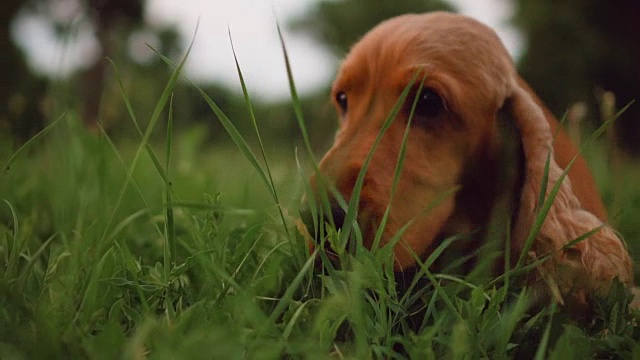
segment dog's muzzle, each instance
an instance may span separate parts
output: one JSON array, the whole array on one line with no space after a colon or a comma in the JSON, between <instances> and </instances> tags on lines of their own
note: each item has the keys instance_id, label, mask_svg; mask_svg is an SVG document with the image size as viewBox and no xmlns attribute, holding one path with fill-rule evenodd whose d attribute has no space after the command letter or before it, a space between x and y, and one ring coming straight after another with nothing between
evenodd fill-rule
<instances>
[{"instance_id":1,"label":"dog's muzzle","mask_svg":"<svg viewBox=\"0 0 640 360\"><path fill-rule=\"evenodd\" d=\"M338 259L336 251L331 246L329 239L329 228L333 228L337 231L341 230L344 224L346 216L346 212L342 208L336 201L330 201L329 205L329 209L321 209L320 205L316 212L317 219L314 219L314 215L307 203L303 204L300 211L300 217L307 231L313 241L310 245L314 247L322 247L322 250L335 265Z\"/></svg>"}]
</instances>

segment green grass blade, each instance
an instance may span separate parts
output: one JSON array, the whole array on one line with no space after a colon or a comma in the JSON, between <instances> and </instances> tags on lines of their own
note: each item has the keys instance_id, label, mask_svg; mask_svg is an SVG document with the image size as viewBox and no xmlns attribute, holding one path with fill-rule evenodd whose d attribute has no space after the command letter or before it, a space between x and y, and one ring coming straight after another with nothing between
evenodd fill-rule
<instances>
[{"instance_id":1,"label":"green grass blade","mask_svg":"<svg viewBox=\"0 0 640 360\"><path fill-rule=\"evenodd\" d=\"M539 345L536 352L535 357L536 360L542 360L546 359L546 358L551 330L551 328L553 321L553 315L556 309L556 304L554 303L551 308L551 314L548 322Z\"/></svg>"},{"instance_id":2,"label":"green grass blade","mask_svg":"<svg viewBox=\"0 0 640 360\"><path fill-rule=\"evenodd\" d=\"M217 117L236 146L250 163L258 173L263 183L270 189L271 185L264 172L257 158L243 137L227 116L201 88L197 87L197 89L206 102Z\"/></svg>"},{"instance_id":3,"label":"green grass blade","mask_svg":"<svg viewBox=\"0 0 640 360\"><path fill-rule=\"evenodd\" d=\"M309 188L307 193L308 199L314 222L314 229L316 233L324 233L326 225L324 218L324 214L331 214L331 207L329 199L329 193L333 198L344 209L349 208L342 195L337 191L332 183L326 180L324 175L320 172L318 163L314 155L309 138L304 118L300 101L294 79L288 52L280 24L276 23L280 42L283 54L292 103L298 126L302 134L304 146L311 164L313 173L316 175L317 188L322 190L314 194ZM327 220L330 225L335 227L333 217L329 216ZM316 199L313 197L318 195L320 204L315 204ZM322 262L332 268L331 264L324 261ZM322 253L320 255L321 259L324 257ZM346 244L343 240L340 244Z\"/></svg>"},{"instance_id":4,"label":"green grass blade","mask_svg":"<svg viewBox=\"0 0 640 360\"><path fill-rule=\"evenodd\" d=\"M271 324L275 323L276 319L280 316L291 301L292 301L294 293L301 284L303 279L307 275L308 271L315 262L316 253L314 252L305 263L296 276L286 289L285 292L272 312L269 317Z\"/></svg>"},{"instance_id":5,"label":"green grass blade","mask_svg":"<svg viewBox=\"0 0 640 360\"><path fill-rule=\"evenodd\" d=\"M119 73L118 69L114 62L110 58L109 60L112 66L121 97L125 103L126 108L129 116L134 124L136 130L141 138L142 140L144 137L144 133L140 127L132 106ZM169 183L168 177L159 160L153 151L149 143L145 144L145 149L148 155L152 161L158 173L161 177L165 184Z\"/></svg>"},{"instance_id":6,"label":"green grass blade","mask_svg":"<svg viewBox=\"0 0 640 360\"><path fill-rule=\"evenodd\" d=\"M11 166L17 159L20 154L26 151L30 148L49 132L52 129L65 117L65 114L62 114L55 120L50 124L43 129L26 142L12 154L0 171L0 176L2 176L10 170Z\"/></svg>"},{"instance_id":7,"label":"green grass blade","mask_svg":"<svg viewBox=\"0 0 640 360\"><path fill-rule=\"evenodd\" d=\"M426 78L425 76L420 83L412 104L409 116L401 144L399 154L396 163L389 201L386 208L372 243L371 249L378 249L387 220L391 210L391 206L399 181L405 157L408 139L409 135L411 131L411 127L420 95L423 89ZM413 84L409 84L410 87Z\"/></svg>"},{"instance_id":8,"label":"green grass blade","mask_svg":"<svg viewBox=\"0 0 640 360\"><path fill-rule=\"evenodd\" d=\"M318 171L318 164L315 159L309 138L299 98L295 84L292 71L288 53L281 28L279 23L276 23L279 39L283 53L287 75L294 112L303 137L303 141L308 155L316 172Z\"/></svg>"},{"instance_id":9,"label":"green grass blade","mask_svg":"<svg viewBox=\"0 0 640 360\"><path fill-rule=\"evenodd\" d=\"M121 76L120 76L118 68L111 58L106 57L111 65L112 70L114 71L114 75L120 92L125 103L125 106L130 117L133 122L134 126L139 134L140 136L144 136L142 130L135 115L134 111L128 96L126 96L126 92Z\"/></svg>"},{"instance_id":10,"label":"green grass blade","mask_svg":"<svg viewBox=\"0 0 640 360\"><path fill-rule=\"evenodd\" d=\"M271 187L270 183L265 174L265 173L255 155L244 138L233 124L233 123L216 103L204 91L203 89L189 79L189 83L198 91L209 107L214 113L236 146L258 173L262 181L267 187L269 190ZM161 54L155 49L151 48L167 65L174 66L173 62L165 56Z\"/></svg>"},{"instance_id":11,"label":"green grass blade","mask_svg":"<svg viewBox=\"0 0 640 360\"><path fill-rule=\"evenodd\" d=\"M357 214L357 209L366 172L377 148L387 130L395 119L410 92L418 77L418 73L416 73L404 89L382 125L368 153L356 179L342 229L340 235L340 244L346 244L351 234L352 227L355 222Z\"/></svg>"},{"instance_id":12,"label":"green grass blade","mask_svg":"<svg viewBox=\"0 0 640 360\"><path fill-rule=\"evenodd\" d=\"M134 171L142 152L148 145L149 139L159 120L160 116L168 101L177 82L195 41L195 34L185 54L171 75L155 107L146 130L143 136L140 144L134 156L119 194L104 232L101 241L103 244L110 226L114 220L117 212L122 202L125 192L132 180Z\"/></svg>"},{"instance_id":13,"label":"green grass blade","mask_svg":"<svg viewBox=\"0 0 640 360\"><path fill-rule=\"evenodd\" d=\"M465 321L460 313L456 308L451 298L442 288L439 281L435 277L427 268L422 266L423 271L425 276L434 287L436 294L443 300L449 311L454 314L460 321Z\"/></svg>"},{"instance_id":14,"label":"green grass blade","mask_svg":"<svg viewBox=\"0 0 640 360\"><path fill-rule=\"evenodd\" d=\"M547 215L551 208L555 195L559 189L562 182L562 180L558 180L548 197L547 194L547 190L549 175L551 156L551 150L547 156L539 195L538 202L536 206L536 216L534 222L524 243L523 249L520 253L516 266L517 267L523 264L535 240L543 225ZM552 197L551 193L555 194Z\"/></svg>"},{"instance_id":15,"label":"green grass blade","mask_svg":"<svg viewBox=\"0 0 640 360\"><path fill-rule=\"evenodd\" d=\"M513 333L529 306L530 298L527 294L526 289L521 291L515 303L509 307L508 311L506 311L501 321L501 328L498 336L496 348L506 350Z\"/></svg>"},{"instance_id":16,"label":"green grass blade","mask_svg":"<svg viewBox=\"0 0 640 360\"><path fill-rule=\"evenodd\" d=\"M18 221L18 217L17 213L15 209L8 200L4 199L4 201L7 205L11 214L12 219L13 223L13 230L12 232L13 242L6 266L5 273L5 279L12 279L16 267L25 242L18 243L20 240L20 226Z\"/></svg>"},{"instance_id":17,"label":"green grass blade","mask_svg":"<svg viewBox=\"0 0 640 360\"><path fill-rule=\"evenodd\" d=\"M141 303L143 312L147 314L151 314L151 308L143 291L141 285L138 275L141 270L139 263L137 262L127 246L127 244L120 244L117 242L115 242L114 247L119 251L120 257L122 261L125 266L129 270L129 274L133 277L133 281L135 284L135 289Z\"/></svg>"},{"instance_id":18,"label":"green grass blade","mask_svg":"<svg viewBox=\"0 0 640 360\"><path fill-rule=\"evenodd\" d=\"M298 307L289 321L287 325L284 329L282 335L283 340L287 340L291 334L296 323L301 316L303 312L306 308L308 302L306 302L302 304L302 305Z\"/></svg>"},{"instance_id":19,"label":"green grass blade","mask_svg":"<svg viewBox=\"0 0 640 360\"><path fill-rule=\"evenodd\" d=\"M411 226L420 218L424 216L445 200L450 197L455 195L459 191L459 187L455 187L441 194L423 209L420 213L415 216L398 230L394 235L383 248L392 248L396 246L402 238L404 234L408 229ZM414 253L414 258L418 261L420 261L418 255Z\"/></svg>"},{"instance_id":20,"label":"green grass blade","mask_svg":"<svg viewBox=\"0 0 640 360\"><path fill-rule=\"evenodd\" d=\"M164 236L165 240L164 253L164 268L165 280L168 284L169 281L171 270L175 265L176 249L176 242L175 221L174 217L171 193L171 182L165 182L163 186L165 207L165 232ZM165 172L168 178L172 149L173 117L173 94L169 103L169 109L167 125L165 156ZM169 296L169 290L167 290L167 296Z\"/></svg>"},{"instance_id":21,"label":"green grass blade","mask_svg":"<svg viewBox=\"0 0 640 360\"><path fill-rule=\"evenodd\" d=\"M289 233L289 227L287 226L287 222L285 218L282 205L279 199L278 194L266 154L253 108L248 90L240 67L235 49L231 37L231 33L229 28L229 37L236 67L245 101L245 104L248 110L253 127L258 140L259 147L266 171L266 177L263 173L262 176L268 178L268 183L269 189L278 209L284 230L287 236L291 236ZM262 171L262 167L260 167L257 171Z\"/></svg>"},{"instance_id":22,"label":"green grass blade","mask_svg":"<svg viewBox=\"0 0 640 360\"><path fill-rule=\"evenodd\" d=\"M27 265L20 275L20 278L17 283L21 286L24 284L29 276L32 275L32 270L35 266L36 262L48 247L59 234L55 233L46 240L40 246L33 254L34 255L29 256Z\"/></svg>"},{"instance_id":23,"label":"green grass blade","mask_svg":"<svg viewBox=\"0 0 640 360\"><path fill-rule=\"evenodd\" d=\"M413 291L414 288L418 285L419 281L424 273L424 269L428 269L435 261L458 237L457 236L449 237L440 243L436 249L429 255L425 261L420 264L420 271L414 276L410 285L405 292L401 298L400 303L405 303Z\"/></svg>"}]
</instances>

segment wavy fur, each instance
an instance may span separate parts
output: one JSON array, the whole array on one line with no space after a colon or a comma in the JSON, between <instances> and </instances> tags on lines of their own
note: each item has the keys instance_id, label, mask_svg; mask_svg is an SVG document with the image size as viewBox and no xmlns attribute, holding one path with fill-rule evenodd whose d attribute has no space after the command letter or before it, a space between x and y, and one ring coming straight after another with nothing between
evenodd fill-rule
<instances>
[{"instance_id":1,"label":"wavy fur","mask_svg":"<svg viewBox=\"0 0 640 360\"><path fill-rule=\"evenodd\" d=\"M420 107L408 133L403 167L396 185L395 166L400 154L411 106L404 106L389 126L378 144L364 175L358 214L364 245L371 248L382 219L386 219L380 243L384 247L406 224L411 224L393 249L396 272L414 266L416 256L424 258L444 237L489 227L492 212L513 214L512 258L518 257L535 222L547 161L549 157L547 195L560 180L564 169L577 157L563 181L548 213L527 254L530 260L550 255L530 279L541 292L561 303L587 304L593 294L606 292L615 277L630 285L632 281L631 262L623 241L606 223L606 213L587 164L553 116L517 73L507 51L493 30L469 17L441 12L418 15L405 15L383 22L355 44L344 61L332 88L332 96L340 118L340 125L333 145L320 163L320 175L349 202L354 185L376 138L401 93L418 72L429 92L431 101ZM505 168L514 168L514 164L504 162L505 157L514 159L520 169L509 183L501 183ZM516 131L504 131L503 110L515 125ZM470 241L465 245L471 254L481 247L480 242ZM569 247L574 240L594 230L591 236ZM459 189L454 197L440 198L453 189ZM522 147L505 145L515 139ZM310 181L314 189L318 182L314 175ZM385 213L390 203L388 218Z\"/></svg>"}]
</instances>

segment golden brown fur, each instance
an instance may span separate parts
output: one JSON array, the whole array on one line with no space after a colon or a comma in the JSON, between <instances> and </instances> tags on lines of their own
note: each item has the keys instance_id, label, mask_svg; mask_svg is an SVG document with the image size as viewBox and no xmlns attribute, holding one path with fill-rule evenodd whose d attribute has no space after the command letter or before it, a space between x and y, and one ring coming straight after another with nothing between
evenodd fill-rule
<instances>
[{"instance_id":1,"label":"golden brown fur","mask_svg":"<svg viewBox=\"0 0 640 360\"><path fill-rule=\"evenodd\" d=\"M557 121L523 80L519 77L505 48L491 29L470 18L447 13L432 13L419 15L405 15L384 22L365 35L352 49L342 65L331 91L342 120L334 143L320 163L320 172L348 202L358 174L373 143L392 108L411 79L417 79L414 89L424 80L424 88L436 92L443 101L443 111L412 121L423 121L411 127L403 167L396 190L392 195L395 168L410 111L405 105L385 132L366 173L359 203L358 220L362 227L365 246L370 246L376 229L389 203L392 207L382 237L382 246L407 223L414 221L394 250L395 269L402 270L416 264L412 252L423 258L437 239L444 235L470 231L486 224L495 208L504 205L499 200L504 189L497 185L506 136L502 133L498 114L503 112L517 130L523 160L521 182L506 189L516 189L511 247L515 259L521 252L535 217L547 156L551 152L548 193L577 151L563 130L553 139L559 126ZM528 254L529 259L549 254L554 255L539 267L531 280L561 303L569 299L582 303L594 292L604 292L616 276L629 285L632 281L631 262L624 243L606 223L606 213L584 159L579 156L565 179L544 223ZM567 249L561 247L579 236L599 227L603 227L587 239ZM444 194L456 189L457 193L442 200L429 211L424 211ZM318 182L314 175L312 185Z\"/></svg>"}]
</instances>

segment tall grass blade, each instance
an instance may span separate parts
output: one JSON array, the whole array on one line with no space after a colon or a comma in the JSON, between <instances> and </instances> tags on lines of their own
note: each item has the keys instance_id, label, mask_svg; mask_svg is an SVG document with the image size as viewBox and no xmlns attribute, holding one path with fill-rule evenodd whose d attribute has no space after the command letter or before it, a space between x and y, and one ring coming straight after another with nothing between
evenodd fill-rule
<instances>
[{"instance_id":1,"label":"tall grass blade","mask_svg":"<svg viewBox=\"0 0 640 360\"><path fill-rule=\"evenodd\" d=\"M202 88L189 79L189 82L201 95L209 107L214 113L229 136L236 146L242 153L256 171L257 171L260 178L269 190L271 196L273 197L273 193L271 191L271 184L255 155L244 138L233 124L233 123L216 103L206 94ZM155 49L151 48L160 58L164 62L168 65L173 67L175 66L171 60L159 52Z\"/></svg>"},{"instance_id":2,"label":"tall grass blade","mask_svg":"<svg viewBox=\"0 0 640 360\"><path fill-rule=\"evenodd\" d=\"M201 95L205 100L211 109L217 117L236 146L250 163L258 173L263 183L270 189L271 185L264 172L257 158L241 134L226 115L202 89L196 86Z\"/></svg>"},{"instance_id":3,"label":"tall grass blade","mask_svg":"<svg viewBox=\"0 0 640 360\"><path fill-rule=\"evenodd\" d=\"M498 335L496 349L506 349L509 342L516 327L521 320L529 305L529 298L527 295L526 288L520 292L515 304L512 304L506 312L501 320L501 330Z\"/></svg>"},{"instance_id":4,"label":"tall grass blade","mask_svg":"<svg viewBox=\"0 0 640 360\"><path fill-rule=\"evenodd\" d=\"M136 130L141 138L142 139L144 138L144 134L142 130L139 125L137 118L133 110L129 97L128 97L123 83L117 67L114 62L110 58L109 60L112 66L121 97L125 103L126 108L129 116L134 124ZM160 161L155 154L149 143L146 143L144 147L153 164L155 168L165 184L168 184L169 182L168 176L162 166Z\"/></svg>"},{"instance_id":5,"label":"tall grass blade","mask_svg":"<svg viewBox=\"0 0 640 360\"><path fill-rule=\"evenodd\" d=\"M553 321L553 316L556 310L557 305L554 303L551 307L551 312L550 317L544 332L542 338L536 351L535 358L537 360L542 360L546 359L546 358L551 330L551 328Z\"/></svg>"},{"instance_id":6,"label":"tall grass blade","mask_svg":"<svg viewBox=\"0 0 640 360\"><path fill-rule=\"evenodd\" d=\"M302 281L315 261L316 253L314 252L305 263L291 283L288 286L283 295L269 317L271 324L275 323L282 313L292 300L295 290L301 285Z\"/></svg>"},{"instance_id":7,"label":"tall grass blade","mask_svg":"<svg viewBox=\"0 0 640 360\"><path fill-rule=\"evenodd\" d=\"M20 256L20 254L25 243L20 241L20 227L16 210L8 200L4 199L5 204L9 207L13 223L13 229L12 233L13 241L6 266L5 273L5 279L8 280L13 278Z\"/></svg>"},{"instance_id":8,"label":"tall grass blade","mask_svg":"<svg viewBox=\"0 0 640 360\"><path fill-rule=\"evenodd\" d=\"M276 23L279 39L283 53L291 97L295 115L303 137L305 148L315 170L317 173L318 165L315 159L309 138L299 98L295 84L292 71L288 53L281 28L279 23Z\"/></svg>"},{"instance_id":9,"label":"tall grass blade","mask_svg":"<svg viewBox=\"0 0 640 360\"><path fill-rule=\"evenodd\" d=\"M545 166L543 172L543 176L538 201L536 205L536 216L527 238L524 243L523 249L520 254L519 258L516 265L516 268L523 264L535 240L543 225L547 215L550 210L558 190L563 180L558 180L548 197L547 194L547 190L551 160L551 151L550 149L545 162ZM551 193L555 194L552 197Z\"/></svg>"},{"instance_id":10,"label":"tall grass blade","mask_svg":"<svg viewBox=\"0 0 640 360\"><path fill-rule=\"evenodd\" d=\"M386 131L389 128L404 104L409 93L416 82L419 74L415 73L412 77L408 84L403 90L400 96L394 105L381 127L368 153L356 179L346 214L344 224L341 230L340 239L340 244L346 244L351 234L351 230L357 215L357 209L360 199L361 192L364 181L365 175L367 171L374 154Z\"/></svg>"},{"instance_id":11,"label":"tall grass blade","mask_svg":"<svg viewBox=\"0 0 640 360\"><path fill-rule=\"evenodd\" d=\"M20 154L26 151L30 148L49 132L52 129L65 117L65 114L61 114L59 117L46 127L31 138L21 146L11 155L5 164L0 171L0 176L4 175L10 170L11 166L17 159Z\"/></svg>"},{"instance_id":12,"label":"tall grass blade","mask_svg":"<svg viewBox=\"0 0 640 360\"><path fill-rule=\"evenodd\" d=\"M405 303L413 291L424 274L424 270L429 268L442 253L456 240L457 240L457 236L453 236L446 239L440 243L437 247L427 258L424 262L420 264L420 271L414 276L410 285L405 292L403 296L400 301L400 303Z\"/></svg>"},{"instance_id":13,"label":"tall grass blade","mask_svg":"<svg viewBox=\"0 0 640 360\"><path fill-rule=\"evenodd\" d=\"M133 174L143 149L145 149L148 144L149 139L159 120L161 114L166 105L177 82L195 41L195 33L185 54L171 75L155 107L146 130L143 136L137 151L136 151L119 194L104 232L101 241L103 244L110 226L114 220L117 212L123 199L125 192L132 180ZM195 31L197 34L197 26Z\"/></svg>"},{"instance_id":14,"label":"tall grass blade","mask_svg":"<svg viewBox=\"0 0 640 360\"><path fill-rule=\"evenodd\" d=\"M388 203L373 241L372 244L371 249L378 249L379 247L383 232L390 213L394 197L399 181L404 162L408 139L419 98L423 89L426 77L425 75L420 83L415 96L413 100L409 116L403 137L401 142L399 154L396 163L391 191ZM410 87L413 84L409 84Z\"/></svg>"},{"instance_id":15,"label":"tall grass blade","mask_svg":"<svg viewBox=\"0 0 640 360\"><path fill-rule=\"evenodd\" d=\"M165 241L164 248L164 280L168 285L171 280L171 270L176 264L176 240L175 223L171 193L171 182L163 184L164 199L165 205L165 222L164 237ZM165 156L165 171L168 178L172 149L173 115L173 94L169 103L169 109L167 125ZM167 287L166 294L167 300L171 298L171 289ZM173 307L168 305L169 314L173 317ZM173 303L169 300L168 303Z\"/></svg>"},{"instance_id":16,"label":"tall grass blade","mask_svg":"<svg viewBox=\"0 0 640 360\"><path fill-rule=\"evenodd\" d=\"M144 134L140 126L128 96L126 94L125 87L119 72L118 68L112 59L107 57L107 59L111 65L112 70L114 71L114 75L120 92L124 101L127 112L140 136L143 136Z\"/></svg>"},{"instance_id":17,"label":"tall grass blade","mask_svg":"<svg viewBox=\"0 0 640 360\"><path fill-rule=\"evenodd\" d=\"M293 109L302 135L305 148L312 167L313 172L316 176L317 188L324 190L314 194L309 188L307 193L310 206L313 201L314 206L310 208L312 213L314 225L314 231L321 234L325 233L326 224L323 214L331 214L331 207L329 199L329 192L333 199L344 209L349 208L342 195L337 191L332 183L327 181L319 169L319 165L315 157L312 149L301 106L291 67L289 56L283 34L279 23L276 23L280 42L284 58ZM333 216L329 216L327 220L330 225L335 227ZM315 204L316 199L311 199L315 196L319 196L320 204ZM331 263L322 262L332 268ZM321 260L325 254L320 254ZM340 243L345 244L342 240Z\"/></svg>"},{"instance_id":18,"label":"tall grass blade","mask_svg":"<svg viewBox=\"0 0 640 360\"><path fill-rule=\"evenodd\" d=\"M255 133L257 137L260 150L266 171L266 176L268 180L269 189L278 209L279 214L282 222L283 227L287 236L290 236L289 231L283 210L273 178L260 133L248 90L239 64L237 56L231 36L231 33L229 29L229 37L236 67L245 101L245 104L248 110ZM258 171L263 171L261 166Z\"/></svg>"}]
</instances>

